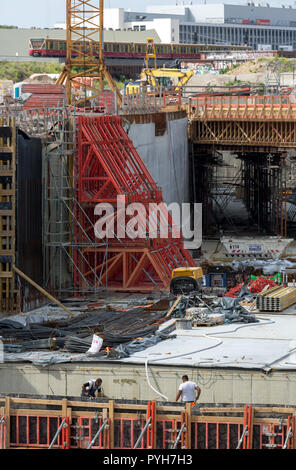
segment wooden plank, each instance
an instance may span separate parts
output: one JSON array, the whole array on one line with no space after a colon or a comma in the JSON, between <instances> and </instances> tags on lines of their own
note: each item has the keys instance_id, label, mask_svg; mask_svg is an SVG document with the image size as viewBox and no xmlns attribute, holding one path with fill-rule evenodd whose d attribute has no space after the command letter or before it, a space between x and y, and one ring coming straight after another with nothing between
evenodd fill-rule
<instances>
[{"instance_id":1,"label":"wooden plank","mask_svg":"<svg viewBox=\"0 0 296 470\"><path fill-rule=\"evenodd\" d=\"M4 412L6 419L6 448L9 449L10 447L10 422L11 414L10 410L11 406L10 397L6 397L5 400L5 407Z\"/></svg>"},{"instance_id":2,"label":"wooden plank","mask_svg":"<svg viewBox=\"0 0 296 470\"><path fill-rule=\"evenodd\" d=\"M24 404L31 404L50 405L58 405L60 408L61 406L61 400L57 400L39 399L33 399L21 398L17 398L11 397L11 404L15 404L19 403ZM73 402L76 403L81 403L79 402Z\"/></svg>"},{"instance_id":3,"label":"wooden plank","mask_svg":"<svg viewBox=\"0 0 296 470\"><path fill-rule=\"evenodd\" d=\"M215 407L211 408L205 407L206 408L200 407L200 411L204 414L209 413L244 413L244 409L240 407L236 408L230 407ZM257 409L256 410L257 412Z\"/></svg>"},{"instance_id":4,"label":"wooden plank","mask_svg":"<svg viewBox=\"0 0 296 470\"><path fill-rule=\"evenodd\" d=\"M65 399L62 399L62 417L65 418L67 417L67 412L68 402L67 398L63 398Z\"/></svg>"},{"instance_id":5,"label":"wooden plank","mask_svg":"<svg viewBox=\"0 0 296 470\"><path fill-rule=\"evenodd\" d=\"M68 403L69 406L73 407L77 407L94 408L103 408L101 409L107 408L109 407L109 403L105 403L89 402L78 402L69 400Z\"/></svg>"},{"instance_id":6,"label":"wooden plank","mask_svg":"<svg viewBox=\"0 0 296 470\"><path fill-rule=\"evenodd\" d=\"M176 306L178 305L182 297L183 296L179 296L174 303L167 313L165 317L166 318L170 318L171 315Z\"/></svg>"},{"instance_id":7,"label":"wooden plank","mask_svg":"<svg viewBox=\"0 0 296 470\"><path fill-rule=\"evenodd\" d=\"M112 449L114 448L114 414L114 402L115 401L111 400L109 402L109 427L110 443L109 448Z\"/></svg>"},{"instance_id":8,"label":"wooden plank","mask_svg":"<svg viewBox=\"0 0 296 470\"><path fill-rule=\"evenodd\" d=\"M13 235L13 231L6 231L0 230L0 237L11 237Z\"/></svg>"},{"instance_id":9,"label":"wooden plank","mask_svg":"<svg viewBox=\"0 0 296 470\"><path fill-rule=\"evenodd\" d=\"M23 278L32 285L39 291L53 302L63 309L72 316L74 315L73 313L58 300L46 291L34 281L31 279L15 266L13 264L13 269L17 274Z\"/></svg>"},{"instance_id":10,"label":"wooden plank","mask_svg":"<svg viewBox=\"0 0 296 470\"><path fill-rule=\"evenodd\" d=\"M14 190L12 189L0 189L0 196L4 197L5 196L10 196L14 195Z\"/></svg>"},{"instance_id":11,"label":"wooden plank","mask_svg":"<svg viewBox=\"0 0 296 470\"><path fill-rule=\"evenodd\" d=\"M13 277L13 273L9 272L0 272L0 278L4 279L8 278L12 278Z\"/></svg>"},{"instance_id":12,"label":"wooden plank","mask_svg":"<svg viewBox=\"0 0 296 470\"><path fill-rule=\"evenodd\" d=\"M252 406L251 411L250 421L249 438L249 448L252 449L253 447L253 439L254 421L254 409Z\"/></svg>"},{"instance_id":13,"label":"wooden plank","mask_svg":"<svg viewBox=\"0 0 296 470\"><path fill-rule=\"evenodd\" d=\"M68 407L70 408L67 408L67 416L69 419L69 423L71 426L72 422L72 408Z\"/></svg>"},{"instance_id":14,"label":"wooden plank","mask_svg":"<svg viewBox=\"0 0 296 470\"><path fill-rule=\"evenodd\" d=\"M186 443L186 447L187 449L191 449L191 414L192 408L190 403L186 403Z\"/></svg>"},{"instance_id":15,"label":"wooden plank","mask_svg":"<svg viewBox=\"0 0 296 470\"><path fill-rule=\"evenodd\" d=\"M29 409L11 409L11 416L45 416L58 417L62 417L62 411L60 410L43 410L37 409L33 410Z\"/></svg>"}]
</instances>

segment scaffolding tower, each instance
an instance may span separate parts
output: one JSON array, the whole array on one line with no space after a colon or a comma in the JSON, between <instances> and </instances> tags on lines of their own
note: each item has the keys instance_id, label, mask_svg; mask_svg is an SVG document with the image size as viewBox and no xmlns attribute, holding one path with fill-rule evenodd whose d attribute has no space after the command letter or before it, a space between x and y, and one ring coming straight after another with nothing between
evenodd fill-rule
<instances>
[{"instance_id":1,"label":"scaffolding tower","mask_svg":"<svg viewBox=\"0 0 296 470\"><path fill-rule=\"evenodd\" d=\"M48 113L48 121L51 120L50 130L47 137L45 154L44 177L44 276L45 288L55 292L60 296L67 294L78 294L82 292L94 293L107 287L107 279L104 285L94 267L89 265L89 269L92 273L95 281L91 285L80 270L78 260L81 259L87 263L84 251L87 247L92 246L95 252L97 248L102 248L107 252L107 243L101 240L95 241L80 221L82 217L88 224L88 230L94 230L93 224L89 219L85 210L79 203L76 196L76 184L77 174L75 168L76 136L76 114L64 105ZM74 274L78 271L83 280L83 288L78 289L74 282ZM82 236L77 239L77 229Z\"/></svg>"}]
</instances>

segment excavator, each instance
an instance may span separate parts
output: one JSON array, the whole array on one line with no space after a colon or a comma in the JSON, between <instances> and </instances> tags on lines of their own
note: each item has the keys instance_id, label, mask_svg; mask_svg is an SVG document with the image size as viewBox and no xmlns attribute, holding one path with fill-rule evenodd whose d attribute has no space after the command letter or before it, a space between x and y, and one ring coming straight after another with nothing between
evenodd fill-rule
<instances>
[{"instance_id":1,"label":"excavator","mask_svg":"<svg viewBox=\"0 0 296 470\"><path fill-rule=\"evenodd\" d=\"M169 68L147 69L147 68L142 71L141 76L141 82L145 81L153 89L166 91L170 90L177 91L181 89L190 79L194 75L193 71L183 72L181 70L173 68ZM178 79L178 83L174 86L173 80L174 78Z\"/></svg>"},{"instance_id":2,"label":"excavator","mask_svg":"<svg viewBox=\"0 0 296 470\"><path fill-rule=\"evenodd\" d=\"M140 79L136 81L127 83L125 88L128 94L132 94L142 86L146 86L149 91L159 92L160 90L165 91L179 91L190 79L194 75L193 71L182 72L180 69L180 61L175 61L174 63L162 68L157 68L157 61L154 40L148 37L146 45L146 67L142 70ZM154 67L150 69L149 63L149 59L154 59Z\"/></svg>"}]
</instances>

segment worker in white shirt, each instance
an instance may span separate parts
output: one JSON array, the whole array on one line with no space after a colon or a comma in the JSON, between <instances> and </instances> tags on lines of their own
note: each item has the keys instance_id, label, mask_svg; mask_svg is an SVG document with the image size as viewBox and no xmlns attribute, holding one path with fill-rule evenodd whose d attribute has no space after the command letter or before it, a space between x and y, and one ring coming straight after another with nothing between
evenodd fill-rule
<instances>
[{"instance_id":1,"label":"worker in white shirt","mask_svg":"<svg viewBox=\"0 0 296 470\"><path fill-rule=\"evenodd\" d=\"M176 401L178 401L181 396L181 401L185 403L190 402L194 405L198 399L200 395L201 391L200 387L194 382L190 381L187 375L182 376L182 382L179 387L178 392L176 397ZM196 397L195 395L195 391L197 391Z\"/></svg>"}]
</instances>

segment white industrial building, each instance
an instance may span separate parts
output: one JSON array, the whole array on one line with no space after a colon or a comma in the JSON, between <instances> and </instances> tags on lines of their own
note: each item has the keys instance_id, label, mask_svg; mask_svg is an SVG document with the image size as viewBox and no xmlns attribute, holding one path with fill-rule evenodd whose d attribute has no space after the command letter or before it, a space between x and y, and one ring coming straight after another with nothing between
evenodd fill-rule
<instances>
[{"instance_id":1,"label":"white industrial building","mask_svg":"<svg viewBox=\"0 0 296 470\"><path fill-rule=\"evenodd\" d=\"M147 6L145 12L135 12L120 8L106 9L104 22L106 30L130 30L143 31L155 28L163 43L194 43L217 44L234 44L238 45L247 44L256 49L277 49L296 50L296 8L292 6L271 7L267 2L265 5L250 2L238 5L218 3L210 4Z\"/></svg>"}]
</instances>

